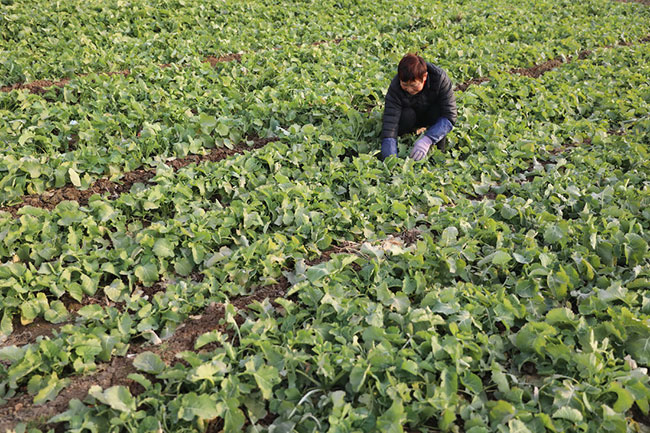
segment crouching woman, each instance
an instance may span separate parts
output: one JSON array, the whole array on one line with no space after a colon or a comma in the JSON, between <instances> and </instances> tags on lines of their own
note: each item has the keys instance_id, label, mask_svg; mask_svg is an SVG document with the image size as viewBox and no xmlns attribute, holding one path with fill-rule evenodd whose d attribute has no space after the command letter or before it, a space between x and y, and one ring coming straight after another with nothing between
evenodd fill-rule
<instances>
[{"instance_id":1,"label":"crouching woman","mask_svg":"<svg viewBox=\"0 0 650 433\"><path fill-rule=\"evenodd\" d=\"M397 137L404 134L414 132L421 128L426 129L423 135L415 141L409 157L417 161L424 158L434 143L440 150L445 150L446 136L452 129L457 117L456 101L451 82L444 70L423 60L419 55L408 54L400 60L398 67L398 73L391 82L386 95L382 130L381 153L382 160L391 155L397 155Z\"/></svg>"}]
</instances>

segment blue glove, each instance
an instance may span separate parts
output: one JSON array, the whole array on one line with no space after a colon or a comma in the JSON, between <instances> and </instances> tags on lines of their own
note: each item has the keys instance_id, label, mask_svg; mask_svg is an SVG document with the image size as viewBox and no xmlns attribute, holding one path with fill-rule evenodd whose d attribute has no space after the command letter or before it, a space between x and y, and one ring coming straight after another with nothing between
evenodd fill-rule
<instances>
[{"instance_id":1,"label":"blue glove","mask_svg":"<svg viewBox=\"0 0 650 433\"><path fill-rule=\"evenodd\" d=\"M381 143L381 154L382 160L390 156L397 156L397 138L384 138Z\"/></svg>"},{"instance_id":2,"label":"blue glove","mask_svg":"<svg viewBox=\"0 0 650 433\"><path fill-rule=\"evenodd\" d=\"M425 131L424 135L415 142L412 150L410 156L414 160L418 161L424 158L432 144L436 143L443 139L451 130L453 126L447 118L441 117L430 127Z\"/></svg>"}]
</instances>

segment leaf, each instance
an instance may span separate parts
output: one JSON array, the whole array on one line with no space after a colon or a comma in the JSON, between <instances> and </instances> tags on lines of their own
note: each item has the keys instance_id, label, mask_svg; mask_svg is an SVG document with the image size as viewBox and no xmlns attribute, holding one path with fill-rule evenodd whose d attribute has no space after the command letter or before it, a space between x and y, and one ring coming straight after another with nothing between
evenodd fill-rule
<instances>
[{"instance_id":1,"label":"leaf","mask_svg":"<svg viewBox=\"0 0 650 433\"><path fill-rule=\"evenodd\" d=\"M553 413L552 418L559 419L565 419L577 423L583 421L583 415L577 409L565 406Z\"/></svg>"},{"instance_id":2,"label":"leaf","mask_svg":"<svg viewBox=\"0 0 650 433\"><path fill-rule=\"evenodd\" d=\"M257 369L253 374L255 380L259 387L262 393L263 398L267 400L271 399L272 395L272 389L274 385L280 383L280 377L276 368L272 366L264 365Z\"/></svg>"},{"instance_id":3,"label":"leaf","mask_svg":"<svg viewBox=\"0 0 650 433\"><path fill-rule=\"evenodd\" d=\"M498 400L494 405L490 411L489 414L491 421L496 424L501 424L505 422L515 413L515 409L513 405L506 401L502 400Z\"/></svg>"},{"instance_id":4,"label":"leaf","mask_svg":"<svg viewBox=\"0 0 650 433\"><path fill-rule=\"evenodd\" d=\"M130 413L134 412L136 408L135 404L135 400L126 386L114 386L109 388L102 392L100 387L96 385L93 385L88 392L94 398L116 410L123 412Z\"/></svg>"},{"instance_id":5,"label":"leaf","mask_svg":"<svg viewBox=\"0 0 650 433\"><path fill-rule=\"evenodd\" d=\"M166 239L162 238L156 240L152 250L156 256L161 257L174 257L174 245Z\"/></svg>"},{"instance_id":6,"label":"leaf","mask_svg":"<svg viewBox=\"0 0 650 433\"><path fill-rule=\"evenodd\" d=\"M309 282L313 283L319 280L325 276L329 275L330 271L327 267L327 263L325 262L311 267L307 269L306 274L307 278Z\"/></svg>"},{"instance_id":7,"label":"leaf","mask_svg":"<svg viewBox=\"0 0 650 433\"><path fill-rule=\"evenodd\" d=\"M508 220L512 218L517 215L518 215L519 211L513 208L508 205L504 205L501 209L500 214L504 219Z\"/></svg>"},{"instance_id":8,"label":"leaf","mask_svg":"<svg viewBox=\"0 0 650 433\"><path fill-rule=\"evenodd\" d=\"M166 369L166 365L157 354L148 351L139 354L135 358L133 362L133 366L139 370L148 373L156 375L161 373Z\"/></svg>"},{"instance_id":9,"label":"leaf","mask_svg":"<svg viewBox=\"0 0 650 433\"><path fill-rule=\"evenodd\" d=\"M648 245L646 241L640 236L634 233L629 233L625 235L626 242L624 250L626 259L628 266L635 266L641 263L645 255L648 250Z\"/></svg>"},{"instance_id":10,"label":"leaf","mask_svg":"<svg viewBox=\"0 0 650 433\"><path fill-rule=\"evenodd\" d=\"M359 392L364 382L365 382L366 376L370 368L370 366L365 367L357 365L351 369L349 381L353 391L357 394Z\"/></svg>"},{"instance_id":11,"label":"leaf","mask_svg":"<svg viewBox=\"0 0 650 433\"><path fill-rule=\"evenodd\" d=\"M193 383L198 381L205 380L213 381L217 375L222 375L228 372L228 366L224 362L217 360L210 361L212 362L202 364L195 368L193 373L188 377Z\"/></svg>"},{"instance_id":12,"label":"leaf","mask_svg":"<svg viewBox=\"0 0 650 433\"><path fill-rule=\"evenodd\" d=\"M11 315L6 309L3 314L2 318L0 321L0 336L9 336L13 331L13 324L11 319ZM2 338L0 338L0 341L2 341Z\"/></svg>"},{"instance_id":13,"label":"leaf","mask_svg":"<svg viewBox=\"0 0 650 433\"><path fill-rule=\"evenodd\" d=\"M402 362L401 369L408 372L414 376L418 376L419 374L419 369L418 365L415 361L407 359Z\"/></svg>"},{"instance_id":14,"label":"leaf","mask_svg":"<svg viewBox=\"0 0 650 433\"><path fill-rule=\"evenodd\" d=\"M549 244L553 244L558 242L562 240L565 235L561 228L554 224L548 226L544 233L544 241Z\"/></svg>"},{"instance_id":15,"label":"leaf","mask_svg":"<svg viewBox=\"0 0 650 433\"><path fill-rule=\"evenodd\" d=\"M190 275L193 269L193 264L189 258L179 258L174 265L175 272L182 276L186 276Z\"/></svg>"},{"instance_id":16,"label":"leaf","mask_svg":"<svg viewBox=\"0 0 650 433\"><path fill-rule=\"evenodd\" d=\"M77 187L81 187L81 181L79 176L76 171L72 168L69 168L68 173L71 181L73 185Z\"/></svg>"},{"instance_id":17,"label":"leaf","mask_svg":"<svg viewBox=\"0 0 650 433\"><path fill-rule=\"evenodd\" d=\"M213 116L208 115L202 112L199 116L199 123L201 127L201 129L204 133L209 134L215 128L217 121L215 117Z\"/></svg>"},{"instance_id":18,"label":"leaf","mask_svg":"<svg viewBox=\"0 0 650 433\"><path fill-rule=\"evenodd\" d=\"M392 402L391 407L378 418L376 426L376 431L384 433L403 433L403 427L406 417L404 409L401 400L397 399Z\"/></svg>"},{"instance_id":19,"label":"leaf","mask_svg":"<svg viewBox=\"0 0 650 433\"><path fill-rule=\"evenodd\" d=\"M511 433L531 433L533 432L529 429L527 427L523 422L517 419L513 419L508 423L509 431Z\"/></svg>"},{"instance_id":20,"label":"leaf","mask_svg":"<svg viewBox=\"0 0 650 433\"><path fill-rule=\"evenodd\" d=\"M492 259L492 263L496 265L504 265L509 262L512 258L507 252L501 251L497 251L494 255Z\"/></svg>"},{"instance_id":21,"label":"leaf","mask_svg":"<svg viewBox=\"0 0 650 433\"><path fill-rule=\"evenodd\" d=\"M34 396L33 403L37 405L43 404L48 401L54 400L61 390L66 387L69 383L71 379L59 379L56 373L52 373L46 385L38 391L38 393Z\"/></svg>"},{"instance_id":22,"label":"leaf","mask_svg":"<svg viewBox=\"0 0 650 433\"><path fill-rule=\"evenodd\" d=\"M575 324L575 315L570 309L566 308L554 308L547 313L546 318L546 322L551 325L560 324Z\"/></svg>"},{"instance_id":23,"label":"leaf","mask_svg":"<svg viewBox=\"0 0 650 433\"><path fill-rule=\"evenodd\" d=\"M466 371L464 376L461 378L461 382L465 387L466 390L476 395L480 394L483 390L483 384L480 378L476 374Z\"/></svg>"},{"instance_id":24,"label":"leaf","mask_svg":"<svg viewBox=\"0 0 650 433\"><path fill-rule=\"evenodd\" d=\"M155 282L158 281L159 277L158 270L156 265L152 263L149 263L144 265L140 265L135 268L135 275L146 285L150 285Z\"/></svg>"},{"instance_id":25,"label":"leaf","mask_svg":"<svg viewBox=\"0 0 650 433\"><path fill-rule=\"evenodd\" d=\"M458 235L458 230L457 228L453 226L448 226L450 227L445 228L442 234L441 239L443 245L446 246L453 245L451 244L455 243Z\"/></svg>"},{"instance_id":26,"label":"leaf","mask_svg":"<svg viewBox=\"0 0 650 433\"><path fill-rule=\"evenodd\" d=\"M243 431L242 428L246 420L244 413L239 408L239 400L235 398L231 398L226 401L227 408L225 415L225 425L224 432L238 432ZM293 431L289 429L288 431Z\"/></svg>"},{"instance_id":27,"label":"leaf","mask_svg":"<svg viewBox=\"0 0 650 433\"><path fill-rule=\"evenodd\" d=\"M182 397L182 404L181 408L182 418L187 421L191 421L195 418L207 420L220 416L221 411L219 411L215 400L210 395L204 394L197 395L195 392L190 392Z\"/></svg>"},{"instance_id":28,"label":"leaf","mask_svg":"<svg viewBox=\"0 0 650 433\"><path fill-rule=\"evenodd\" d=\"M195 345L195 349L198 349L206 345L214 342L223 340L223 334L217 330L215 330L203 334L199 336L196 340Z\"/></svg>"},{"instance_id":29,"label":"leaf","mask_svg":"<svg viewBox=\"0 0 650 433\"><path fill-rule=\"evenodd\" d=\"M221 122L220 122L216 129L217 133L223 137L228 135L230 131L230 128L225 123Z\"/></svg>"},{"instance_id":30,"label":"leaf","mask_svg":"<svg viewBox=\"0 0 650 433\"><path fill-rule=\"evenodd\" d=\"M650 335L645 335L641 336L637 334L632 334L628 340L626 346L627 352L640 364L646 365L650 364Z\"/></svg>"},{"instance_id":31,"label":"leaf","mask_svg":"<svg viewBox=\"0 0 650 433\"><path fill-rule=\"evenodd\" d=\"M624 413L628 411L632 406L635 400L633 395L628 391L621 386L618 382L613 382L610 386L609 391L616 393L618 397L616 402L613 407L614 411L620 413Z\"/></svg>"}]
</instances>

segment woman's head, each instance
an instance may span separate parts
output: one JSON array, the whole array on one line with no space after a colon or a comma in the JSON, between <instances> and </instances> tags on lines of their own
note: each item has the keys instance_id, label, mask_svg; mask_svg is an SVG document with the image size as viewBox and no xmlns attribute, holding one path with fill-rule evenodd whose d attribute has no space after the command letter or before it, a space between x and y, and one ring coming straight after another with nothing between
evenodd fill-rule
<instances>
[{"instance_id":1,"label":"woman's head","mask_svg":"<svg viewBox=\"0 0 650 433\"><path fill-rule=\"evenodd\" d=\"M402 58L398 66L398 75L402 89L413 95L418 93L423 89L427 76L427 69L426 62L418 55L409 53Z\"/></svg>"}]
</instances>

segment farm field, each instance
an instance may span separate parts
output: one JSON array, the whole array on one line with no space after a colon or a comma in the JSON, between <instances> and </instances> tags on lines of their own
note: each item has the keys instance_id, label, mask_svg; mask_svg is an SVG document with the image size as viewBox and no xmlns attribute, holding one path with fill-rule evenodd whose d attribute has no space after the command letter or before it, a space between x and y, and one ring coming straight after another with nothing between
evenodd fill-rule
<instances>
[{"instance_id":1,"label":"farm field","mask_svg":"<svg viewBox=\"0 0 650 433\"><path fill-rule=\"evenodd\" d=\"M0 432L499 432L650 432L650 6L647 1L567 0L335 1L62 0L57 2L0 0ZM406 158L415 136L400 137L398 158L378 159L384 95L400 57L412 51L446 70L455 85L459 116L445 152L433 149L422 163Z\"/></svg>"}]
</instances>

